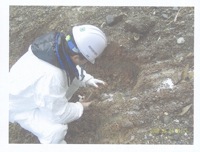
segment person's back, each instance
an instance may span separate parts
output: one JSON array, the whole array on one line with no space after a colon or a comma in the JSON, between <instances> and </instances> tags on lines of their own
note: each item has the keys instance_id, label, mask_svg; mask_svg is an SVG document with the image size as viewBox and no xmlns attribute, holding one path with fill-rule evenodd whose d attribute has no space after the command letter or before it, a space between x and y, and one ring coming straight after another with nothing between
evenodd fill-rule
<instances>
[{"instance_id":1,"label":"person's back","mask_svg":"<svg viewBox=\"0 0 200 152\"><path fill-rule=\"evenodd\" d=\"M45 81L40 82L43 78L48 79L46 78L52 79L55 75L59 79L63 86L66 82L65 77L64 78L65 73L60 69L46 62L39 59L35 56L33 54L31 50L30 50L24 54L11 69L10 72L9 77L10 81L9 92L9 101L10 119L11 123L13 121L13 117L17 117L19 113L26 113L30 112L39 106L39 105L40 104L35 102L37 97L36 96L38 92L38 88L37 88L40 84L38 83L43 83L44 86L48 86L48 84L45 84ZM28 115L23 115L24 117L28 117ZM17 111L18 108L18 114L14 113ZM12 109L14 109L13 113Z\"/></svg>"}]
</instances>

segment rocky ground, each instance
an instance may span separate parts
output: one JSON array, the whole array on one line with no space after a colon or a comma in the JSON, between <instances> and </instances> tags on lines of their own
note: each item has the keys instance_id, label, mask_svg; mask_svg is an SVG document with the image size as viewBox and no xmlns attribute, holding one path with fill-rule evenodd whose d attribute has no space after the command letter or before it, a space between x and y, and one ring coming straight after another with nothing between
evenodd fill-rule
<instances>
[{"instance_id":1,"label":"rocky ground","mask_svg":"<svg viewBox=\"0 0 200 152\"><path fill-rule=\"evenodd\" d=\"M193 91L194 85L193 81L194 69L194 8L190 7L88 7L34 7L10 6L10 68L17 60L21 55L25 53L28 47L35 38L40 35L50 31L61 31L65 33L74 25L85 24L92 24L101 28L107 35L109 42L107 49L97 61L95 65L88 64L84 68L91 74L106 81L109 85L96 90L90 87L86 90L80 89L78 94L87 96L91 94L91 100L95 99L94 103L89 110L85 111L82 118L70 124L66 138L66 142L74 144L178 144L193 144ZM23 129L18 124L9 124L9 143L40 143L34 135Z\"/></svg>"}]
</instances>

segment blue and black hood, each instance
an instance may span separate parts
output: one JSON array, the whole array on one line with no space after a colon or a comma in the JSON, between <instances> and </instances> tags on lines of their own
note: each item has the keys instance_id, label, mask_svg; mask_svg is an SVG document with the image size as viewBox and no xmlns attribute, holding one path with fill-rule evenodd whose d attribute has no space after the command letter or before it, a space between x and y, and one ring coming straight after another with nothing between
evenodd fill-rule
<instances>
[{"instance_id":1,"label":"blue and black hood","mask_svg":"<svg viewBox=\"0 0 200 152\"><path fill-rule=\"evenodd\" d=\"M32 44L31 47L33 54L39 58L40 59L53 65L66 71L66 73L68 77L68 84L72 82L75 77L79 77L78 71L76 68L76 66L72 61L69 54L70 50L65 39L66 37L63 33L57 32L52 32L45 34L35 39Z\"/></svg>"}]
</instances>

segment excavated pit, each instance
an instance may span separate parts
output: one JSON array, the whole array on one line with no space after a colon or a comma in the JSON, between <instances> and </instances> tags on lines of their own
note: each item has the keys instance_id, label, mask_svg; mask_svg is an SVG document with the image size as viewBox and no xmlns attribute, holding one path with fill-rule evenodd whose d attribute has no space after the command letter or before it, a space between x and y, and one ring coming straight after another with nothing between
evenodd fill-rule
<instances>
[{"instance_id":1,"label":"excavated pit","mask_svg":"<svg viewBox=\"0 0 200 152\"><path fill-rule=\"evenodd\" d=\"M60 31L64 33L74 25L83 24L93 24L101 28L107 35L109 42L108 46L101 56L94 65L90 64L85 64L86 71L94 76L107 82L108 86L101 86L97 89L90 87L86 89L82 88L77 92L74 98L75 100L78 94L88 96L92 93L90 100L96 100L89 109L85 111L80 119L69 124L66 140L69 144L174 144L193 144L193 121L194 57L194 8L190 7L118 7L60 7L10 6L10 67L17 61L22 54L26 52L27 48L36 37L50 31ZM25 130L18 125L9 123L9 143L39 143L38 139L31 133ZM111 25L106 25L105 20L107 15L121 18ZM178 44L177 41L179 38L184 39L184 43Z\"/></svg>"},{"instance_id":2,"label":"excavated pit","mask_svg":"<svg viewBox=\"0 0 200 152\"><path fill-rule=\"evenodd\" d=\"M99 78L105 81L108 85L106 88L106 92L119 91L130 89L131 88L132 90L135 84L136 84L138 75L140 71L139 66L140 65L136 63L134 59L136 57L132 56L129 56L129 54L125 49L124 51L122 46L121 48L120 45L115 42L111 42L107 47L100 57L96 60L95 65L89 64L85 65L85 68L88 73L93 73L94 77ZM101 91L105 90L105 88L102 88ZM97 93L100 94L100 92Z\"/></svg>"}]
</instances>

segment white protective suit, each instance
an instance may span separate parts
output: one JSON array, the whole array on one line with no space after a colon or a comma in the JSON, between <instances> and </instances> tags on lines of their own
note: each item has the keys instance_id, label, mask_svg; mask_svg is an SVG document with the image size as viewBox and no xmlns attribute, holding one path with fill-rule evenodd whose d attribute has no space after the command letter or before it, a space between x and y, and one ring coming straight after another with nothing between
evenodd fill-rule
<instances>
[{"instance_id":1,"label":"white protective suit","mask_svg":"<svg viewBox=\"0 0 200 152\"><path fill-rule=\"evenodd\" d=\"M38 137L39 141L44 144L49 143L66 143L64 140L68 128L67 123L74 121L81 117L83 112L83 107L80 102L72 103L68 101L72 96L78 89L80 87L85 86L87 81L93 77L84 71L85 78L81 81L75 78L72 83L68 88L66 72L36 57L32 52L31 47L30 46L28 52L23 55L13 66L10 71L10 76L9 111L9 121L18 123L25 129L31 132ZM79 74L81 69L78 65L77 67Z\"/></svg>"}]
</instances>

